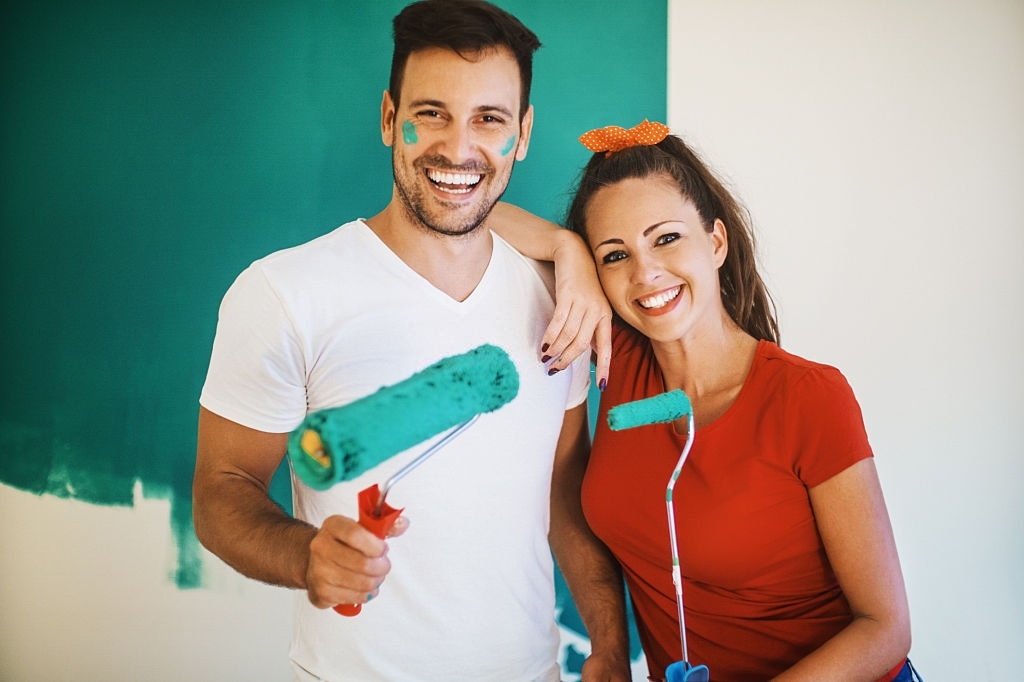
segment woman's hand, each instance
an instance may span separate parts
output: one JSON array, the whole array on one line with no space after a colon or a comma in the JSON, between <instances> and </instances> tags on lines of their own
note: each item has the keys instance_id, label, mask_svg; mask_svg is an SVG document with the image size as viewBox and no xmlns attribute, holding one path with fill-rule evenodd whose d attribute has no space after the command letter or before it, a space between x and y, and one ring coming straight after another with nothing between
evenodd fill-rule
<instances>
[{"instance_id":1,"label":"woman's hand","mask_svg":"<svg viewBox=\"0 0 1024 682\"><path fill-rule=\"evenodd\" d=\"M506 202L497 202L487 221L488 227L496 232L522 254L536 260L553 262L555 267L555 288L556 308L542 340L540 351L550 373L562 370L587 350L593 350L597 384L602 391L607 383L611 353L611 309L603 293L590 249L580 236L556 224Z\"/></svg>"},{"instance_id":2,"label":"woman's hand","mask_svg":"<svg viewBox=\"0 0 1024 682\"><path fill-rule=\"evenodd\" d=\"M564 243L554 250L556 290L556 308L544 335L542 349L543 357L550 359L549 372L564 369L583 352L592 350L594 355L595 376L599 389L604 390L608 379L611 351L611 309L601 287L590 251L580 238L572 232L562 230Z\"/></svg>"}]
</instances>

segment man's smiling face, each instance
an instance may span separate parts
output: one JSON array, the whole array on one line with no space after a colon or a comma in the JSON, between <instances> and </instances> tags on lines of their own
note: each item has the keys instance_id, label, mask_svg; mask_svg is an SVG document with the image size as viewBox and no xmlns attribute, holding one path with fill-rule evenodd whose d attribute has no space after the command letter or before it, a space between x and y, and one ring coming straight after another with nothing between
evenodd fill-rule
<instances>
[{"instance_id":1,"label":"man's smiling face","mask_svg":"<svg viewBox=\"0 0 1024 682\"><path fill-rule=\"evenodd\" d=\"M448 49L431 48L412 53L406 64L398 110L387 92L382 105L382 132L386 144L392 145L393 169L396 192L411 220L427 229L446 235L466 235L481 224L507 187L515 161L525 159L532 122L532 107L519 125L520 85L519 67L510 52L503 48L484 51L467 59Z\"/></svg>"}]
</instances>

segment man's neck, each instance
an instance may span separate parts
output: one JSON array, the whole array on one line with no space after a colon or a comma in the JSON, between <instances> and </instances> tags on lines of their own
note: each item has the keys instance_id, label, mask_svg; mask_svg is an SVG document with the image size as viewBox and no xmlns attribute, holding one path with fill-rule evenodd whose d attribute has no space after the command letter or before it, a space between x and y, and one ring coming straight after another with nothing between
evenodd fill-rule
<instances>
[{"instance_id":1,"label":"man's neck","mask_svg":"<svg viewBox=\"0 0 1024 682\"><path fill-rule=\"evenodd\" d=\"M412 269L441 291L453 299L461 302L470 296L481 280L490 261L493 244L490 231L483 225L465 235L449 236L433 232L421 225L413 224L397 204L393 201L380 213L365 222L381 241Z\"/></svg>"}]
</instances>

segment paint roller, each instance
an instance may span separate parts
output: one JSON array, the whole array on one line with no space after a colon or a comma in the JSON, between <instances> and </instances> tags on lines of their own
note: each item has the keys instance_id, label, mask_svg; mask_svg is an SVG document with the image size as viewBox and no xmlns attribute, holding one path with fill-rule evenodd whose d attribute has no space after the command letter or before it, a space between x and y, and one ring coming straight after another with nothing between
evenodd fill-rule
<instances>
[{"instance_id":1,"label":"paint roller","mask_svg":"<svg viewBox=\"0 0 1024 682\"><path fill-rule=\"evenodd\" d=\"M670 664L666 669L666 682L708 682L710 678L708 666L704 665L692 666L688 661L681 571L679 559L673 500L673 490L694 441L695 425L691 402L683 390L676 389L659 395L618 405L608 411L607 420L610 428L616 431L653 424L672 422L683 417L688 417L688 431L687 440L676 465L670 477L666 491L666 503L672 564L672 578L676 595L682 655L682 660Z\"/></svg>"},{"instance_id":2,"label":"paint roller","mask_svg":"<svg viewBox=\"0 0 1024 682\"><path fill-rule=\"evenodd\" d=\"M341 481L353 479L391 457L448 430L441 439L389 478L382 489L375 484L359 492L359 523L383 539L402 511L385 504L387 493L394 484L475 422L481 414L495 411L516 397L519 387L519 376L514 364L505 351L494 345L484 344L465 353L444 358L408 378L348 404L311 413L288 437L288 455L297 476L307 485L317 490L324 490ZM362 605L336 605L335 610L344 615L357 615Z\"/></svg>"}]
</instances>

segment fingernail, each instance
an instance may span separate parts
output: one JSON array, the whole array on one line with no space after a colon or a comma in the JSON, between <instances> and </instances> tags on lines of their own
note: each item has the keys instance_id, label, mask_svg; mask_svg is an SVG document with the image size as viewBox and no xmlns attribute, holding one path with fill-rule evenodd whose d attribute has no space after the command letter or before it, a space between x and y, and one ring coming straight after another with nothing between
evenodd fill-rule
<instances>
[{"instance_id":1,"label":"fingernail","mask_svg":"<svg viewBox=\"0 0 1024 682\"><path fill-rule=\"evenodd\" d=\"M549 344L548 343L544 343L542 346L541 350L542 352L546 352L548 350L549 346Z\"/></svg>"},{"instance_id":2,"label":"fingernail","mask_svg":"<svg viewBox=\"0 0 1024 682\"><path fill-rule=\"evenodd\" d=\"M544 355L541 359L542 363L547 363L552 358L548 355Z\"/></svg>"},{"instance_id":3,"label":"fingernail","mask_svg":"<svg viewBox=\"0 0 1024 682\"><path fill-rule=\"evenodd\" d=\"M603 392L605 390L607 383L606 379L602 378L599 383L599 391Z\"/></svg>"},{"instance_id":4,"label":"fingernail","mask_svg":"<svg viewBox=\"0 0 1024 682\"><path fill-rule=\"evenodd\" d=\"M559 369L552 367L547 372L548 376L552 376L560 371Z\"/></svg>"},{"instance_id":5,"label":"fingernail","mask_svg":"<svg viewBox=\"0 0 1024 682\"><path fill-rule=\"evenodd\" d=\"M366 599L367 602L371 601L374 597L373 593L368 593Z\"/></svg>"}]
</instances>

